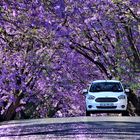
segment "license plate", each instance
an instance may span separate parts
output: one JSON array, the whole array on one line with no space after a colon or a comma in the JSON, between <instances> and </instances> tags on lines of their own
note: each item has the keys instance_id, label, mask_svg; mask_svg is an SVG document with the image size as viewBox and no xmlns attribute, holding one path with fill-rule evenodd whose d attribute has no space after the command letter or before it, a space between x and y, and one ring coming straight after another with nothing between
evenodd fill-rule
<instances>
[{"instance_id":1,"label":"license plate","mask_svg":"<svg viewBox=\"0 0 140 140\"><path fill-rule=\"evenodd\" d=\"M100 103L100 106L106 106L104 107L113 106L115 105L112 103Z\"/></svg>"}]
</instances>

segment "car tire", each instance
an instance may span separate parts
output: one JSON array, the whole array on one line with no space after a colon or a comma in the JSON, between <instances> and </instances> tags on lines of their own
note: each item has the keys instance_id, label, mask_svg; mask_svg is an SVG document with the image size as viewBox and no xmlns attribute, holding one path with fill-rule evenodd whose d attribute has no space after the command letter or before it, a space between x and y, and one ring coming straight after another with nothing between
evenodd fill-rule
<instances>
[{"instance_id":1,"label":"car tire","mask_svg":"<svg viewBox=\"0 0 140 140\"><path fill-rule=\"evenodd\" d=\"M90 111L87 111L86 109L86 116L90 116L91 115Z\"/></svg>"},{"instance_id":2,"label":"car tire","mask_svg":"<svg viewBox=\"0 0 140 140\"><path fill-rule=\"evenodd\" d=\"M123 113L122 111L122 116L130 116L128 111L124 111Z\"/></svg>"}]
</instances>

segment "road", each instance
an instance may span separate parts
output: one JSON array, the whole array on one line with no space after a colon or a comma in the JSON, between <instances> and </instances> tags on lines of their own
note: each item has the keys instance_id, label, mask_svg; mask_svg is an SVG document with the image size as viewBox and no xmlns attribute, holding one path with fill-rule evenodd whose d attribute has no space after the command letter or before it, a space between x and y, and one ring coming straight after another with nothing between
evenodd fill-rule
<instances>
[{"instance_id":1,"label":"road","mask_svg":"<svg viewBox=\"0 0 140 140\"><path fill-rule=\"evenodd\" d=\"M56 139L59 140L65 139L63 140L71 140L69 139L76 140L112 140L110 139L117 140L119 139L124 140L140 140L140 117L106 117L101 116L99 117L95 117L91 116L93 117L78 117L64 118L40 119L26 120L14 121L4 122L0 123L0 140L54 140Z\"/></svg>"}]
</instances>

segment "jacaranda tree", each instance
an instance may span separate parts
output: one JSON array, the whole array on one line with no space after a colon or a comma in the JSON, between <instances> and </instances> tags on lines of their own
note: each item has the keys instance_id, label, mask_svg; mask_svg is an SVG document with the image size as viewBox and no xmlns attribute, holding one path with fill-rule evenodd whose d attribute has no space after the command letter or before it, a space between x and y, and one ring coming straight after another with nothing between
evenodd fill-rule
<instances>
[{"instance_id":1,"label":"jacaranda tree","mask_svg":"<svg viewBox=\"0 0 140 140\"><path fill-rule=\"evenodd\" d=\"M139 15L140 13L139 8L140 4L139 1L134 1L126 0L125 2L121 0L79 0L75 1L71 0L47 0L49 1L41 0L30 1L26 0L17 1L7 0L1 0L0 3L0 98L0 116L1 120L8 120L16 118L33 118L59 116L69 116L84 115L84 98L81 94L81 90L86 87L89 82L94 79L113 78L120 79L126 83L130 83L136 91L139 87L139 79L140 69L139 65L140 59L139 32L140 20Z\"/></svg>"}]
</instances>

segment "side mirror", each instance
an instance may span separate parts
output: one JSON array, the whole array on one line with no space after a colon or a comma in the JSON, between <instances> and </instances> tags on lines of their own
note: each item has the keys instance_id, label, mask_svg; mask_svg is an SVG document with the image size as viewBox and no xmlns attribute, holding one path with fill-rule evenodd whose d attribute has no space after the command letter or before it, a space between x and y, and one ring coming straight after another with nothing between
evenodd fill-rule
<instances>
[{"instance_id":1,"label":"side mirror","mask_svg":"<svg viewBox=\"0 0 140 140\"><path fill-rule=\"evenodd\" d=\"M88 93L88 90L87 89L83 89L83 92L81 93L86 94Z\"/></svg>"},{"instance_id":2,"label":"side mirror","mask_svg":"<svg viewBox=\"0 0 140 140\"><path fill-rule=\"evenodd\" d=\"M125 89L125 93L129 93L131 91L129 89Z\"/></svg>"}]
</instances>

